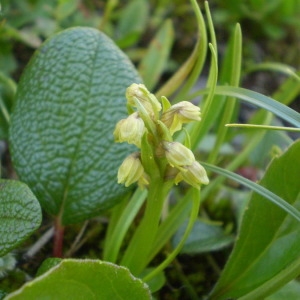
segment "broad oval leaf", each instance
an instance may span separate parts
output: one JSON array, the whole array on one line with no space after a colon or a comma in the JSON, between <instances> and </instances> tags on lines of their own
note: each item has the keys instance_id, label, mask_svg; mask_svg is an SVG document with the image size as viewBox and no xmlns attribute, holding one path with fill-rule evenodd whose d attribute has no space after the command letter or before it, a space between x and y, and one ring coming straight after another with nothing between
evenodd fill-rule
<instances>
[{"instance_id":1,"label":"broad oval leaf","mask_svg":"<svg viewBox=\"0 0 300 300\"><path fill-rule=\"evenodd\" d=\"M144 300L151 299L151 295L147 285L140 280L132 276L128 269L114 264L97 260L84 260L66 259L45 273L34 280L25 284L22 288L7 296L5 300L11 299L15 300L20 299L24 300L41 299L55 299L60 300L71 299L75 300L84 299L88 300L97 299Z\"/></svg>"},{"instance_id":2,"label":"broad oval leaf","mask_svg":"<svg viewBox=\"0 0 300 300\"><path fill-rule=\"evenodd\" d=\"M113 133L116 122L127 116L125 93L127 87L134 82L141 82L136 70L121 50L107 37L96 29L81 27L76 27L58 33L44 43L32 58L20 80L14 109L11 117L10 142L13 161L19 177L29 185L46 211L55 216L59 216L63 225L78 222L94 216L116 204L126 191L116 180L118 167L132 148L125 144L114 144Z\"/></svg>"},{"instance_id":3,"label":"broad oval leaf","mask_svg":"<svg viewBox=\"0 0 300 300\"><path fill-rule=\"evenodd\" d=\"M248 299L263 299L300 274L300 239L299 241L300 228L299 221L294 218L281 208L268 201L262 196L254 193L244 214L240 230L236 244L219 281L213 291L210 299L223 299L236 298L245 300ZM286 200L289 204L300 210L300 187L299 183L300 167L300 141L293 144L283 155L273 160L260 184Z\"/></svg>"},{"instance_id":4,"label":"broad oval leaf","mask_svg":"<svg viewBox=\"0 0 300 300\"><path fill-rule=\"evenodd\" d=\"M4 255L15 248L36 230L40 225L42 217L41 208L38 201L26 184L17 181L0 179L0 257Z\"/></svg>"}]
</instances>

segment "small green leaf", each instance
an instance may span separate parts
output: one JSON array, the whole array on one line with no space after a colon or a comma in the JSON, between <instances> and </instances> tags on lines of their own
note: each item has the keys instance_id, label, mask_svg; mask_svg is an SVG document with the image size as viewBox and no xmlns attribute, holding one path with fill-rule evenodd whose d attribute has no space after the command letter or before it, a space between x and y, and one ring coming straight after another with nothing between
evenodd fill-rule
<instances>
[{"instance_id":1,"label":"small green leaf","mask_svg":"<svg viewBox=\"0 0 300 300\"><path fill-rule=\"evenodd\" d=\"M135 0L129 2L127 6L123 9L120 18L117 30L117 44L122 48L127 47L133 44L138 40L142 33L146 28L149 12L149 5L148 1L144 0Z\"/></svg>"},{"instance_id":2,"label":"small green leaf","mask_svg":"<svg viewBox=\"0 0 300 300\"><path fill-rule=\"evenodd\" d=\"M80 0L59 0L56 9L55 13L58 20L62 20L67 18L68 17L78 9L79 1Z\"/></svg>"},{"instance_id":3,"label":"small green leaf","mask_svg":"<svg viewBox=\"0 0 300 300\"><path fill-rule=\"evenodd\" d=\"M57 34L45 42L32 58L19 83L15 106L11 117L10 144L13 161L20 178L28 184L46 211L55 216L59 215L63 225L77 222L95 216L119 202L127 191L123 186L117 184L117 171L123 160L134 148L126 144L115 144L113 137L114 128L117 121L127 116L125 92L127 87L134 82L142 82L130 61L110 39L96 29L81 27L75 27Z\"/></svg>"},{"instance_id":4,"label":"small green leaf","mask_svg":"<svg viewBox=\"0 0 300 300\"><path fill-rule=\"evenodd\" d=\"M181 250L181 253L192 254L202 253L212 251L220 250L232 244L234 240L233 235L229 235L224 233L223 229L219 226L207 223L197 220L194 225L192 230L183 247ZM174 249L180 241L187 225L185 224L180 227L178 231L175 235L172 241Z\"/></svg>"},{"instance_id":5,"label":"small green leaf","mask_svg":"<svg viewBox=\"0 0 300 300\"><path fill-rule=\"evenodd\" d=\"M35 231L40 225L42 217L40 205L36 198L28 187L23 183L11 180L1 180L0 181L0 256L3 256L11 250L15 248Z\"/></svg>"},{"instance_id":6,"label":"small green leaf","mask_svg":"<svg viewBox=\"0 0 300 300\"><path fill-rule=\"evenodd\" d=\"M248 207L245 211L236 245L225 268L221 277L214 290L210 299L223 299L236 298L245 300L248 299L264 299L267 295L271 294L292 279L298 276L300 272L300 245L299 236L300 232L299 221L293 218L283 210L264 199L261 195L253 194L252 200L250 199ZM283 155L273 160L260 184L286 200L290 204L299 210L300 204L299 175L300 165L300 141L293 144Z\"/></svg>"},{"instance_id":7,"label":"small green leaf","mask_svg":"<svg viewBox=\"0 0 300 300\"><path fill-rule=\"evenodd\" d=\"M131 275L128 269L110 263L97 260L84 260L66 259L42 275L32 281L27 283L21 288L5 298L7 300L11 299L15 300L50 299L62 300L69 299L76 300L87 299L85 300L100 299L145 300L151 299L151 294L146 284Z\"/></svg>"},{"instance_id":8,"label":"small green leaf","mask_svg":"<svg viewBox=\"0 0 300 300\"><path fill-rule=\"evenodd\" d=\"M36 276L39 276L45 273L52 268L59 264L62 260L62 258L51 257L43 261L38 270Z\"/></svg>"},{"instance_id":9,"label":"small green leaf","mask_svg":"<svg viewBox=\"0 0 300 300\"><path fill-rule=\"evenodd\" d=\"M139 66L139 71L148 89L150 90L154 88L163 72L165 69L167 60L173 44L174 38L174 31L173 26L171 20L166 20L163 24L158 32L151 42L147 52L143 58Z\"/></svg>"}]
</instances>

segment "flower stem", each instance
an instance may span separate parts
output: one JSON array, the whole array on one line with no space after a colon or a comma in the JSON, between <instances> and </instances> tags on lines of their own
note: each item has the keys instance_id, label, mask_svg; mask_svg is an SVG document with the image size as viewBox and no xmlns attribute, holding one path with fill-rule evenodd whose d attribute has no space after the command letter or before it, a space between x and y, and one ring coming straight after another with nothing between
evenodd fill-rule
<instances>
[{"instance_id":1,"label":"flower stem","mask_svg":"<svg viewBox=\"0 0 300 300\"><path fill-rule=\"evenodd\" d=\"M142 270L146 267L151 248L156 237L161 215L163 204L172 184L164 183L161 178L157 177L156 179L151 180L149 188L148 198L144 216L128 246L121 262L121 265L128 267L132 274L136 276L140 274Z\"/></svg>"},{"instance_id":2,"label":"flower stem","mask_svg":"<svg viewBox=\"0 0 300 300\"><path fill-rule=\"evenodd\" d=\"M62 252L63 246L64 231L65 227L61 224L60 219L61 218L56 218L55 220L54 233L54 237L53 256L55 257L62 258L63 254Z\"/></svg>"},{"instance_id":3,"label":"flower stem","mask_svg":"<svg viewBox=\"0 0 300 300\"><path fill-rule=\"evenodd\" d=\"M190 233L197 218L200 205L200 190L196 189L193 189L193 206L191 210L191 213L189 221L187 227L183 236L181 240L174 250L169 254L165 260L150 273L146 275L142 280L146 282L150 280L169 265L175 258L179 253L188 237Z\"/></svg>"}]
</instances>

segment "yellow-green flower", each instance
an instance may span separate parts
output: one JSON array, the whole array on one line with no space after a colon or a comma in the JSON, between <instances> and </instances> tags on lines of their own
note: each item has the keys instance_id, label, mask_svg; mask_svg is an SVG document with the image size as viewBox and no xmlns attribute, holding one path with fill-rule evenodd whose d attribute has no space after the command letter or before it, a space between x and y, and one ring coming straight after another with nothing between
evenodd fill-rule
<instances>
[{"instance_id":1,"label":"yellow-green flower","mask_svg":"<svg viewBox=\"0 0 300 300\"><path fill-rule=\"evenodd\" d=\"M172 167L180 168L184 166L191 165L192 165L195 160L195 158L193 152L189 149L180 143L178 142L173 142L163 141L163 148L165 152L165 155L169 163Z\"/></svg>"},{"instance_id":2,"label":"yellow-green flower","mask_svg":"<svg viewBox=\"0 0 300 300\"><path fill-rule=\"evenodd\" d=\"M125 119L120 120L117 124L114 133L113 132L114 136L116 142L126 142L130 144L133 144L140 148L141 146L141 141L142 137L145 132L146 129L143 120L138 116L140 115L136 112L135 112Z\"/></svg>"},{"instance_id":3,"label":"yellow-green flower","mask_svg":"<svg viewBox=\"0 0 300 300\"><path fill-rule=\"evenodd\" d=\"M141 162L140 157L140 153L136 152L137 153L133 153L126 158L125 159L121 165L118 171L118 183L124 184L127 187L132 184L136 182L138 182L143 186L147 185L148 183L147 177L144 171L144 168Z\"/></svg>"},{"instance_id":4,"label":"yellow-green flower","mask_svg":"<svg viewBox=\"0 0 300 300\"><path fill-rule=\"evenodd\" d=\"M133 84L127 88L126 93L127 103L131 106L136 108L136 104L134 98L137 98L144 107L149 114L150 112L150 116L155 115L160 111L162 107L160 103L154 95L148 91L144 84L137 84L135 83Z\"/></svg>"},{"instance_id":5,"label":"yellow-green flower","mask_svg":"<svg viewBox=\"0 0 300 300\"><path fill-rule=\"evenodd\" d=\"M196 106L190 102L186 101L182 101L172 106L162 114L161 122L162 121L170 130L172 136L174 132L175 132L181 129L183 123L187 123L193 121L199 121L201 120L200 115L200 107Z\"/></svg>"},{"instance_id":6,"label":"yellow-green flower","mask_svg":"<svg viewBox=\"0 0 300 300\"><path fill-rule=\"evenodd\" d=\"M181 172L176 176L175 181L176 184L183 180L194 187L199 189L202 183L203 184L207 185L209 182L206 171L200 163L196 161L195 161L190 165L189 165L182 167Z\"/></svg>"}]
</instances>

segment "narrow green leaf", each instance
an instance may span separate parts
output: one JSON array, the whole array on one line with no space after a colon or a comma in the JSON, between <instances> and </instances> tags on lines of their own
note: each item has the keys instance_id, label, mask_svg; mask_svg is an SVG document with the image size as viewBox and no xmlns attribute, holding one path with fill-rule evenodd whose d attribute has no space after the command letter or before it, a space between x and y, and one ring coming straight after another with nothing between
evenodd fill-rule
<instances>
[{"instance_id":1,"label":"narrow green leaf","mask_svg":"<svg viewBox=\"0 0 300 300\"><path fill-rule=\"evenodd\" d=\"M159 79L165 69L167 61L174 39L174 32L172 22L171 20L166 20L163 24L158 32L151 42L147 52L140 63L138 68L142 78L146 85L149 90L153 89L158 82Z\"/></svg>"},{"instance_id":2,"label":"narrow green leaf","mask_svg":"<svg viewBox=\"0 0 300 300\"><path fill-rule=\"evenodd\" d=\"M205 21L198 4L196 0L190 0L193 9L196 16L196 20L198 29L197 38L197 42L194 47L193 51L185 62L173 76L157 91L156 95L157 97L164 96L168 97L174 93L182 84L191 72L195 74L189 77L195 78L197 73L197 79L204 65L205 60L207 51L207 37Z\"/></svg>"},{"instance_id":3,"label":"narrow green leaf","mask_svg":"<svg viewBox=\"0 0 300 300\"><path fill-rule=\"evenodd\" d=\"M242 58L242 35L240 26L236 24L236 27L232 35L229 46L227 52L226 59L226 63L223 67L223 80L227 80L233 86L239 86L241 68ZM232 97L228 97L225 102L225 104L222 108L222 112L217 130L216 138L216 142L213 148L208 157L207 161L211 163L215 162L222 146L226 140L228 129L223 125L233 120L238 107L237 104L236 99ZM227 76L224 76L224 69L227 68Z\"/></svg>"},{"instance_id":4,"label":"narrow green leaf","mask_svg":"<svg viewBox=\"0 0 300 300\"><path fill-rule=\"evenodd\" d=\"M123 9L119 21L117 31L118 36L117 37L117 44L122 48L127 47L133 44L138 40L145 29L147 24L149 12L149 5L148 1L144 0L135 0L129 2L127 6Z\"/></svg>"},{"instance_id":5,"label":"narrow green leaf","mask_svg":"<svg viewBox=\"0 0 300 300\"><path fill-rule=\"evenodd\" d=\"M294 219L285 211L269 202L265 201L262 195L254 194L246 209L243 218L238 238L234 249L220 279L211 295L211 299L220 299L236 298L245 300L248 299L263 299L300 274L300 245L299 236L300 232L299 221ZM294 205L294 209L299 215L300 201L299 179L300 161L300 141L293 144L283 155L273 160L260 184L286 200L286 204L290 206Z\"/></svg>"},{"instance_id":6,"label":"narrow green leaf","mask_svg":"<svg viewBox=\"0 0 300 300\"><path fill-rule=\"evenodd\" d=\"M113 137L114 125L121 119L127 117L125 93L127 87L134 82L141 81L135 69L128 59L110 39L96 29L81 27L75 27L57 34L44 43L32 58L23 75L19 84L14 110L11 117L10 142L13 161L20 178L28 184L46 211L55 216L59 215L63 225L78 222L96 215L118 203L127 191L123 186L117 184L117 171L122 161L134 148L124 144L115 144Z\"/></svg>"},{"instance_id":7,"label":"narrow green leaf","mask_svg":"<svg viewBox=\"0 0 300 300\"><path fill-rule=\"evenodd\" d=\"M32 281L27 283L18 290L13 293L8 295L5 299L7 300L11 299L15 300L20 299L24 300L41 299L54 299L61 300L70 299L74 300L87 299L105 299L142 300L151 299L151 294L146 284L131 275L128 269L109 263L96 260L84 260L66 259L42 275Z\"/></svg>"},{"instance_id":8,"label":"narrow green leaf","mask_svg":"<svg viewBox=\"0 0 300 300\"><path fill-rule=\"evenodd\" d=\"M298 81L300 81L300 78L295 71L297 71L295 69L287 65L279 63L269 62L270 63L266 62L264 63L256 64L247 69L246 72L264 71L271 71L280 72L289 76L291 76L297 80Z\"/></svg>"},{"instance_id":9,"label":"narrow green leaf","mask_svg":"<svg viewBox=\"0 0 300 300\"><path fill-rule=\"evenodd\" d=\"M286 131L293 132L300 132L300 128L289 127L279 126L262 125L248 124L244 124L230 123L232 124L227 124L224 126L229 127L242 128L253 129L270 130Z\"/></svg>"},{"instance_id":10,"label":"narrow green leaf","mask_svg":"<svg viewBox=\"0 0 300 300\"><path fill-rule=\"evenodd\" d=\"M59 0L55 11L55 15L58 20L61 21L64 19L65 19L74 13L78 8L79 2L80 4L79 0Z\"/></svg>"},{"instance_id":11,"label":"narrow green leaf","mask_svg":"<svg viewBox=\"0 0 300 300\"><path fill-rule=\"evenodd\" d=\"M271 98L256 92L242 88L225 86L218 86L215 90L215 94L222 95L231 96L245 101L274 113L274 114L297 127L300 127L300 114L296 111L292 109L287 106L280 103ZM206 94L210 91L206 89L189 96L192 98L202 94Z\"/></svg>"},{"instance_id":12,"label":"narrow green leaf","mask_svg":"<svg viewBox=\"0 0 300 300\"><path fill-rule=\"evenodd\" d=\"M296 126L296 127L300 127L300 114L287 106L280 103L276 101L271 98L256 92L249 90L241 88L221 86L216 88L216 94L224 94L238 98L250 103L256 105L269 111L273 113L279 117Z\"/></svg>"},{"instance_id":13,"label":"narrow green leaf","mask_svg":"<svg viewBox=\"0 0 300 300\"><path fill-rule=\"evenodd\" d=\"M11 250L15 248L35 231L40 225L42 217L40 205L36 198L28 187L23 183L17 181L0 179L0 256L3 256Z\"/></svg>"},{"instance_id":14,"label":"narrow green leaf","mask_svg":"<svg viewBox=\"0 0 300 300\"><path fill-rule=\"evenodd\" d=\"M269 190L262 186L248 179L230 171L202 162L201 163L202 165L209 170L210 170L221 175L223 175L249 188L259 194L273 203L279 207L284 210L293 217L300 222L300 212L283 199Z\"/></svg>"}]
</instances>

